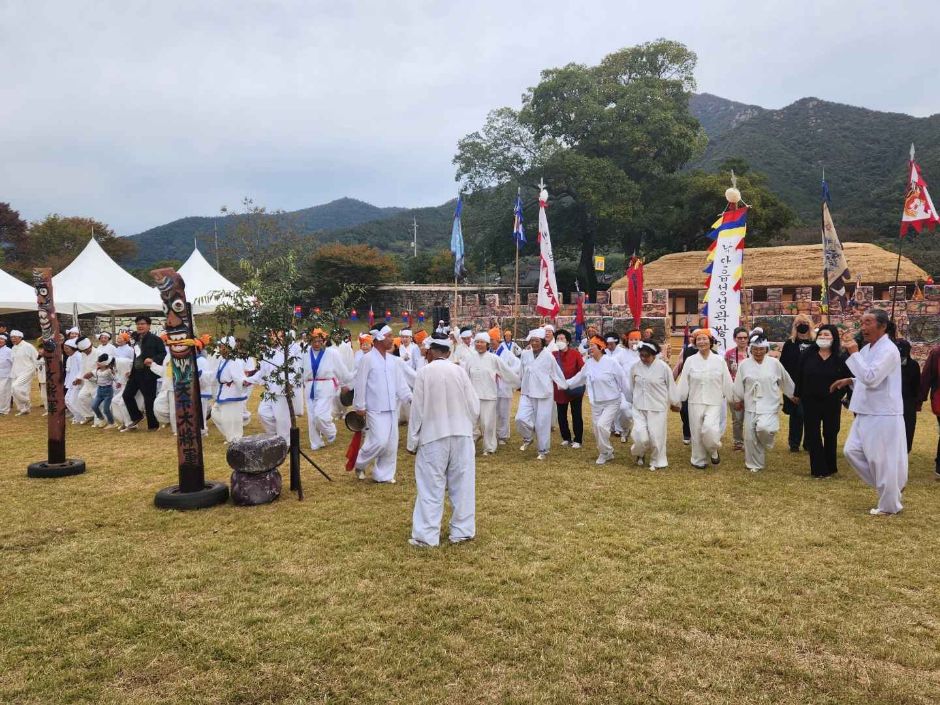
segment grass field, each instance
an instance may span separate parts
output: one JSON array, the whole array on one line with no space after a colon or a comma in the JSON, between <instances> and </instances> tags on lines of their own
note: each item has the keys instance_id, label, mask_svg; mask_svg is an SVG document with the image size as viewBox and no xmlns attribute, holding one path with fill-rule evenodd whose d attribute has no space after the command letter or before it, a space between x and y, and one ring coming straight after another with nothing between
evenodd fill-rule
<instances>
[{"instance_id":1,"label":"grass field","mask_svg":"<svg viewBox=\"0 0 940 705\"><path fill-rule=\"evenodd\" d=\"M338 444L314 456L336 479L332 484L305 468L305 502L287 493L275 504L256 508L221 507L186 514L155 510L154 491L176 481L175 443L169 432L124 434L68 426L69 456L87 459L87 474L60 480L27 480L26 463L45 458L45 420L37 415L0 418L0 585L0 703L893 703L940 703L940 563L938 513L940 486L932 477L935 419L922 413L902 515L888 519L867 516L875 497L845 464L831 482L810 480L805 454L790 454L779 440L768 470L756 476L744 470L741 454L727 451L719 468L702 473L689 467L677 415L670 417L670 469L655 473L626 464L626 445L613 465L595 467L593 441L579 452L555 446L542 464L513 445L478 463L477 540L426 552L407 545L414 492L412 458L401 452L397 486L358 482L341 468L348 432L341 430ZM228 479L223 447L214 426L206 447L207 478Z\"/></svg>"}]
</instances>

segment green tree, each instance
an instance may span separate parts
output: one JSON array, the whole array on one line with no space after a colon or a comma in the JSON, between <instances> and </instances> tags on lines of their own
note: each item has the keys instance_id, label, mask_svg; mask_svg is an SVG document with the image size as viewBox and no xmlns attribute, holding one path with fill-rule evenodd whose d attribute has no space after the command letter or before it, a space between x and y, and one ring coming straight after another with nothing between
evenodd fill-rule
<instances>
[{"instance_id":1,"label":"green tree","mask_svg":"<svg viewBox=\"0 0 940 705\"><path fill-rule=\"evenodd\" d=\"M477 201L478 207L506 209L507 197L519 187L524 189L529 222L534 224L537 194L536 182L544 176L549 185L553 242L559 250L577 246L578 276L592 296L598 288L592 263L595 247L616 241L624 250L638 249L644 232L637 228L651 193L705 147L705 135L688 110L688 100L694 87L695 54L681 44L663 39L611 53L596 66L573 64L542 72L539 84L526 92L519 112L505 107L490 113L482 130L468 135L459 142L456 156L457 176L474 195L486 188L499 193L501 204L484 196Z\"/></svg>"},{"instance_id":2,"label":"green tree","mask_svg":"<svg viewBox=\"0 0 940 705\"><path fill-rule=\"evenodd\" d=\"M219 210L225 217L219 229L225 233L224 243L219 250L219 261L221 272L233 282L239 284L246 271L240 265L242 260L247 260L257 265L279 258L290 252L296 252L302 244L308 248L312 243L310 237L303 239L296 230L294 220L291 215L280 211L269 212L265 206L256 204L249 196L242 199L240 214L223 207Z\"/></svg>"},{"instance_id":3,"label":"green tree","mask_svg":"<svg viewBox=\"0 0 940 705\"><path fill-rule=\"evenodd\" d=\"M15 210L7 203L0 203L0 264L4 264L9 271L20 274L25 271L22 265L28 260L29 256L28 223L20 217L19 212Z\"/></svg>"},{"instance_id":4,"label":"green tree","mask_svg":"<svg viewBox=\"0 0 940 705\"><path fill-rule=\"evenodd\" d=\"M64 217L58 214L51 214L38 223L32 223L29 228L29 258L24 264L30 269L35 266L49 266L55 271L61 271L80 253L90 240L93 234L99 245L114 259L119 262L136 254L136 245L130 239L117 237L113 230L106 224L91 218L83 217Z\"/></svg>"},{"instance_id":5,"label":"green tree","mask_svg":"<svg viewBox=\"0 0 940 705\"><path fill-rule=\"evenodd\" d=\"M305 261L301 269L301 282L315 288L320 296L330 299L342 292L345 285L352 284L370 288L381 282L394 281L398 275L398 265L393 257L367 245L346 245L338 243L331 243L322 246L311 254Z\"/></svg>"}]
</instances>

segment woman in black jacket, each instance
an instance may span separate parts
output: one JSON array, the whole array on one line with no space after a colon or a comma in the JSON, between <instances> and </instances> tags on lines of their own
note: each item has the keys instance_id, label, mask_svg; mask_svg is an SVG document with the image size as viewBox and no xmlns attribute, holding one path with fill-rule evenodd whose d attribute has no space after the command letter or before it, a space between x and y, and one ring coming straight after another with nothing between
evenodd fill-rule
<instances>
[{"instance_id":1,"label":"woman in black jacket","mask_svg":"<svg viewBox=\"0 0 940 705\"><path fill-rule=\"evenodd\" d=\"M794 318L790 336L783 346L779 360L793 381L797 379L801 358L804 352L813 345L811 329L811 319L804 314L799 314ZM783 412L789 416L788 440L790 452L799 452L802 440L804 449L809 447L804 438L804 425L803 408L801 404L792 402L784 395Z\"/></svg>"},{"instance_id":2,"label":"woman in black jacket","mask_svg":"<svg viewBox=\"0 0 940 705\"><path fill-rule=\"evenodd\" d=\"M842 356L838 329L831 324L819 326L814 344L805 351L799 361L795 382L795 399L802 408L805 431L804 441L810 455L811 475L816 478L830 477L837 472L837 439L840 428L841 414L841 400L844 393L844 387L833 388L834 383L852 377Z\"/></svg>"},{"instance_id":3,"label":"woman in black jacket","mask_svg":"<svg viewBox=\"0 0 940 705\"><path fill-rule=\"evenodd\" d=\"M917 416L917 408L919 404L920 383L921 371L918 362L911 357L911 343L905 339L898 339L896 342L901 358L902 396L908 453L911 452L916 426Z\"/></svg>"}]
</instances>

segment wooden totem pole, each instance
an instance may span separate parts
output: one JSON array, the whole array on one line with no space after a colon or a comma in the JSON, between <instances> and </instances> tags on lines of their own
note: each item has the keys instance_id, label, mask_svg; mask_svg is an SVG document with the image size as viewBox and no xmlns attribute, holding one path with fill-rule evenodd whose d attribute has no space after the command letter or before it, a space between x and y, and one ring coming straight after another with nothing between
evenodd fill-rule
<instances>
[{"instance_id":1,"label":"wooden totem pole","mask_svg":"<svg viewBox=\"0 0 940 705\"><path fill-rule=\"evenodd\" d=\"M202 442L202 414L197 357L203 342L195 338L190 304L186 301L184 280L173 268L153 270L151 273L160 292L167 318L165 332L170 355L169 362L174 393L177 434L179 484L159 490L155 497L156 507L172 509L193 509L209 507L225 502L228 497L228 487L224 482L205 481Z\"/></svg>"},{"instance_id":2,"label":"wooden totem pole","mask_svg":"<svg viewBox=\"0 0 940 705\"><path fill-rule=\"evenodd\" d=\"M45 363L46 375L48 434L47 460L30 464L27 469L27 476L35 478L53 478L80 474L86 471L85 461L78 459L67 459L66 454L65 431L65 411L64 366L63 340L61 335L53 298L52 273L51 268L33 269L33 281L37 296L38 312L42 341L41 354Z\"/></svg>"}]
</instances>

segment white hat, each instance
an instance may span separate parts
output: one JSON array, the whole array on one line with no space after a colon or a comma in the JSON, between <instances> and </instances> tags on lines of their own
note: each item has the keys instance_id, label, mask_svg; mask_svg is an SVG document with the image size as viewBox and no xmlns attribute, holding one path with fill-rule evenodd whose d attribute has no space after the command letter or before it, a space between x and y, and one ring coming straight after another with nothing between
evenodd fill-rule
<instances>
[{"instance_id":1,"label":"white hat","mask_svg":"<svg viewBox=\"0 0 940 705\"><path fill-rule=\"evenodd\" d=\"M98 356L98 364L104 363L102 364L110 365L114 361L114 357L107 353L104 353ZM103 360L100 358L106 358Z\"/></svg>"},{"instance_id":2,"label":"white hat","mask_svg":"<svg viewBox=\"0 0 940 705\"><path fill-rule=\"evenodd\" d=\"M430 348L431 345L433 345L447 348L449 351L453 345L449 339L443 339L427 338L424 343Z\"/></svg>"},{"instance_id":3,"label":"white hat","mask_svg":"<svg viewBox=\"0 0 940 705\"><path fill-rule=\"evenodd\" d=\"M546 331L552 331L554 334L555 329L553 325L549 324L545 324L542 328Z\"/></svg>"},{"instance_id":4,"label":"white hat","mask_svg":"<svg viewBox=\"0 0 940 705\"><path fill-rule=\"evenodd\" d=\"M0 333L0 338L7 340L8 338L6 334L4 334Z\"/></svg>"},{"instance_id":5,"label":"white hat","mask_svg":"<svg viewBox=\"0 0 940 705\"><path fill-rule=\"evenodd\" d=\"M110 340L112 336L111 335L108 331L103 331L98 334L99 338L103 336L105 336Z\"/></svg>"},{"instance_id":6,"label":"white hat","mask_svg":"<svg viewBox=\"0 0 940 705\"><path fill-rule=\"evenodd\" d=\"M387 324L380 329L374 329L371 333L374 340L379 342L384 341L387 336L392 333L392 330Z\"/></svg>"},{"instance_id":7,"label":"white hat","mask_svg":"<svg viewBox=\"0 0 940 705\"><path fill-rule=\"evenodd\" d=\"M236 339L232 336L225 336L217 340L218 344L226 346L233 349L236 345Z\"/></svg>"},{"instance_id":8,"label":"white hat","mask_svg":"<svg viewBox=\"0 0 940 705\"><path fill-rule=\"evenodd\" d=\"M78 341L76 346L79 351L83 351L87 350L91 348L91 341L87 338L83 338Z\"/></svg>"},{"instance_id":9,"label":"white hat","mask_svg":"<svg viewBox=\"0 0 940 705\"><path fill-rule=\"evenodd\" d=\"M525 339L530 342L532 339L536 339L544 340L545 336L545 332L544 328L537 328L530 331Z\"/></svg>"},{"instance_id":10,"label":"white hat","mask_svg":"<svg viewBox=\"0 0 940 705\"><path fill-rule=\"evenodd\" d=\"M69 329L68 328L67 334L77 333L81 333L78 327L73 327Z\"/></svg>"},{"instance_id":11,"label":"white hat","mask_svg":"<svg viewBox=\"0 0 940 705\"><path fill-rule=\"evenodd\" d=\"M76 341L71 339L69 339L64 342L64 346L75 348L77 347Z\"/></svg>"},{"instance_id":12,"label":"white hat","mask_svg":"<svg viewBox=\"0 0 940 705\"><path fill-rule=\"evenodd\" d=\"M409 329L402 329L399 334L399 335L403 337L405 336L412 337L412 331Z\"/></svg>"},{"instance_id":13,"label":"white hat","mask_svg":"<svg viewBox=\"0 0 940 705\"><path fill-rule=\"evenodd\" d=\"M14 337L18 337L23 338L24 336L22 332L18 330L12 330L9 334L11 338Z\"/></svg>"},{"instance_id":14,"label":"white hat","mask_svg":"<svg viewBox=\"0 0 940 705\"><path fill-rule=\"evenodd\" d=\"M489 345L490 339L489 334L485 332L478 332L474 337L474 342L485 342Z\"/></svg>"},{"instance_id":15,"label":"white hat","mask_svg":"<svg viewBox=\"0 0 940 705\"><path fill-rule=\"evenodd\" d=\"M422 348L425 350L429 350L431 343L434 340L430 337L426 338L425 338L422 344Z\"/></svg>"},{"instance_id":16,"label":"white hat","mask_svg":"<svg viewBox=\"0 0 940 705\"><path fill-rule=\"evenodd\" d=\"M462 330L459 332L459 337L462 338L469 338L473 336L473 332L471 328L467 328Z\"/></svg>"}]
</instances>

